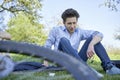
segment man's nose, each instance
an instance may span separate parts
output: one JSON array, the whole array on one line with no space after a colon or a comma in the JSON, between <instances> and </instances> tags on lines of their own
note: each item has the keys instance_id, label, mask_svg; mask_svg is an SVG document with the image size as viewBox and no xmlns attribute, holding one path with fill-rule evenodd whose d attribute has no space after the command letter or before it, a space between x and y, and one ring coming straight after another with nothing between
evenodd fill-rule
<instances>
[{"instance_id":1,"label":"man's nose","mask_svg":"<svg viewBox=\"0 0 120 80\"><path fill-rule=\"evenodd\" d=\"M71 24L71 26L73 29L75 25L73 24Z\"/></svg>"}]
</instances>

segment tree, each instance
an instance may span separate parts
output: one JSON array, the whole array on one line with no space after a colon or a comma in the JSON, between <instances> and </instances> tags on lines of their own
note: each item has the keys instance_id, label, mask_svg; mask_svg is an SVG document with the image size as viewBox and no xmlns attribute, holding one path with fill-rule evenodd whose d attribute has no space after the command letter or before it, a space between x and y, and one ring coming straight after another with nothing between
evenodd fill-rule
<instances>
[{"instance_id":1,"label":"tree","mask_svg":"<svg viewBox=\"0 0 120 80\"><path fill-rule=\"evenodd\" d=\"M23 12L21 13L23 14L29 18L32 24L33 23L34 25L34 22L38 22L39 19L43 17L40 15L41 7L42 9L42 4L39 2L42 0L1 0L0 7L0 13L2 13L2 15L7 15L3 13L6 12L10 14L11 14L15 15L12 17L16 17L19 13ZM8 27L6 26L8 25L4 26L4 27Z\"/></svg>"},{"instance_id":2,"label":"tree","mask_svg":"<svg viewBox=\"0 0 120 80\"><path fill-rule=\"evenodd\" d=\"M104 6L109 8L113 11L119 11L120 5L120 0L105 0L105 2L99 6Z\"/></svg>"},{"instance_id":3,"label":"tree","mask_svg":"<svg viewBox=\"0 0 120 80\"><path fill-rule=\"evenodd\" d=\"M32 23L31 22L29 18L30 17L28 17L23 13L19 13L17 16L11 19L8 25L9 25L9 27L7 31L12 35L12 40L18 41L22 41L32 43L36 43L42 45L44 44L45 40L47 37L44 31L44 29L43 25L36 22L36 24L34 21L34 24Z\"/></svg>"},{"instance_id":4,"label":"tree","mask_svg":"<svg viewBox=\"0 0 120 80\"><path fill-rule=\"evenodd\" d=\"M115 39L116 39L120 40L120 28L118 28L118 31L117 29L115 36L114 34Z\"/></svg>"},{"instance_id":5,"label":"tree","mask_svg":"<svg viewBox=\"0 0 120 80\"><path fill-rule=\"evenodd\" d=\"M104 6L109 8L113 11L120 11L120 0L105 0L105 2L99 6L103 6L104 4ZM120 40L120 29L119 27L117 32L116 30L116 33L114 35L115 39L116 39Z\"/></svg>"},{"instance_id":6,"label":"tree","mask_svg":"<svg viewBox=\"0 0 120 80\"><path fill-rule=\"evenodd\" d=\"M32 16L33 16L33 20L37 18L38 19L41 17L39 13L40 10L42 6L40 2L42 0L2 0L0 6L0 12L2 12L6 10L7 11L12 13L16 15L17 14L20 12L23 12L27 15L28 14Z\"/></svg>"},{"instance_id":7,"label":"tree","mask_svg":"<svg viewBox=\"0 0 120 80\"><path fill-rule=\"evenodd\" d=\"M44 28L42 24L40 24L39 19L41 19L42 18L40 14L41 8L42 8L42 4L39 2L42 0L1 0L0 9L0 13L4 12L5 11L6 11L10 13L15 15L10 19L10 21L8 23L8 27L7 31L12 35L12 40L18 41L22 41L26 42L35 43L42 45L44 44L46 37L44 30L43 32Z\"/></svg>"}]
</instances>

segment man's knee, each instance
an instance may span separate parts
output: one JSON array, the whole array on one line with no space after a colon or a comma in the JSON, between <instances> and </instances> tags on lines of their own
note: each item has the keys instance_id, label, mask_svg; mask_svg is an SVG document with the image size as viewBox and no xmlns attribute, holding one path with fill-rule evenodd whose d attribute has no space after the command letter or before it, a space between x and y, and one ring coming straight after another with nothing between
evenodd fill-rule
<instances>
[{"instance_id":1,"label":"man's knee","mask_svg":"<svg viewBox=\"0 0 120 80\"><path fill-rule=\"evenodd\" d=\"M87 41L91 41L93 38L93 36L90 36L87 40Z\"/></svg>"},{"instance_id":2,"label":"man's knee","mask_svg":"<svg viewBox=\"0 0 120 80\"><path fill-rule=\"evenodd\" d=\"M62 43L67 42L69 40L67 38L63 37L60 39L61 44Z\"/></svg>"}]
</instances>

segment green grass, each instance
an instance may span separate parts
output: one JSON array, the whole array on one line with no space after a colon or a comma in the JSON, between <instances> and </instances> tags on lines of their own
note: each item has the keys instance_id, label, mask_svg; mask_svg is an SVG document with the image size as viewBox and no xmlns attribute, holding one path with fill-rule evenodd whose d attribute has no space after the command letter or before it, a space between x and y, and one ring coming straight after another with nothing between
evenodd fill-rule
<instances>
[{"instance_id":1,"label":"green grass","mask_svg":"<svg viewBox=\"0 0 120 80\"><path fill-rule=\"evenodd\" d=\"M101 64L99 58L96 56L95 56L92 63L90 62L93 60L89 60L88 63L88 64L96 69L96 70L104 75L104 78L101 80L120 80L120 76L118 75L107 75L103 70L101 66ZM112 61L113 60L120 60L120 54L119 53L117 54L112 53L108 54Z\"/></svg>"},{"instance_id":2,"label":"green grass","mask_svg":"<svg viewBox=\"0 0 120 80\"><path fill-rule=\"evenodd\" d=\"M8 76L1 80L74 80L74 79L71 75L71 74L66 71L43 71L41 72L24 72L12 73ZM104 78L101 80L120 80L120 76L119 75L115 75L113 76L105 74L105 73L102 69L100 63L101 65L100 61L96 55L93 60L93 63L92 60L88 60L88 64L104 75ZM16 61L22 61L20 60L25 61L34 61L41 62L42 60L38 58L36 58L20 55L14 55L16 54L12 55L14 54L11 55L13 60ZM119 53L117 54L112 53L112 54L110 53L109 55L111 59L120 59L120 55ZM50 76L49 74L51 73L55 73L55 76Z\"/></svg>"}]
</instances>

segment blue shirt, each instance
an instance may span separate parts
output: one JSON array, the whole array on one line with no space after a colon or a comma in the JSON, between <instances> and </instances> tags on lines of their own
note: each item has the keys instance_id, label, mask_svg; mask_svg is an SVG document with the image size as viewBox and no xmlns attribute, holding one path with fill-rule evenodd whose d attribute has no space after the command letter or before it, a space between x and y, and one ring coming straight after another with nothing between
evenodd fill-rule
<instances>
[{"instance_id":1,"label":"blue shirt","mask_svg":"<svg viewBox=\"0 0 120 80\"><path fill-rule=\"evenodd\" d=\"M71 34L73 35L70 35L65 26L58 26L60 27L55 27L50 31L47 41L46 39L45 47L49 48L53 47L51 46L54 45L54 49L58 49L59 42L62 37L63 37L67 38L70 42L72 46L75 50L78 50L79 44L80 46L80 41L84 40L90 37L90 36L94 36L97 35L101 37L103 37L103 34L97 31L89 30L85 30L78 28L75 29L74 33Z\"/></svg>"}]
</instances>

